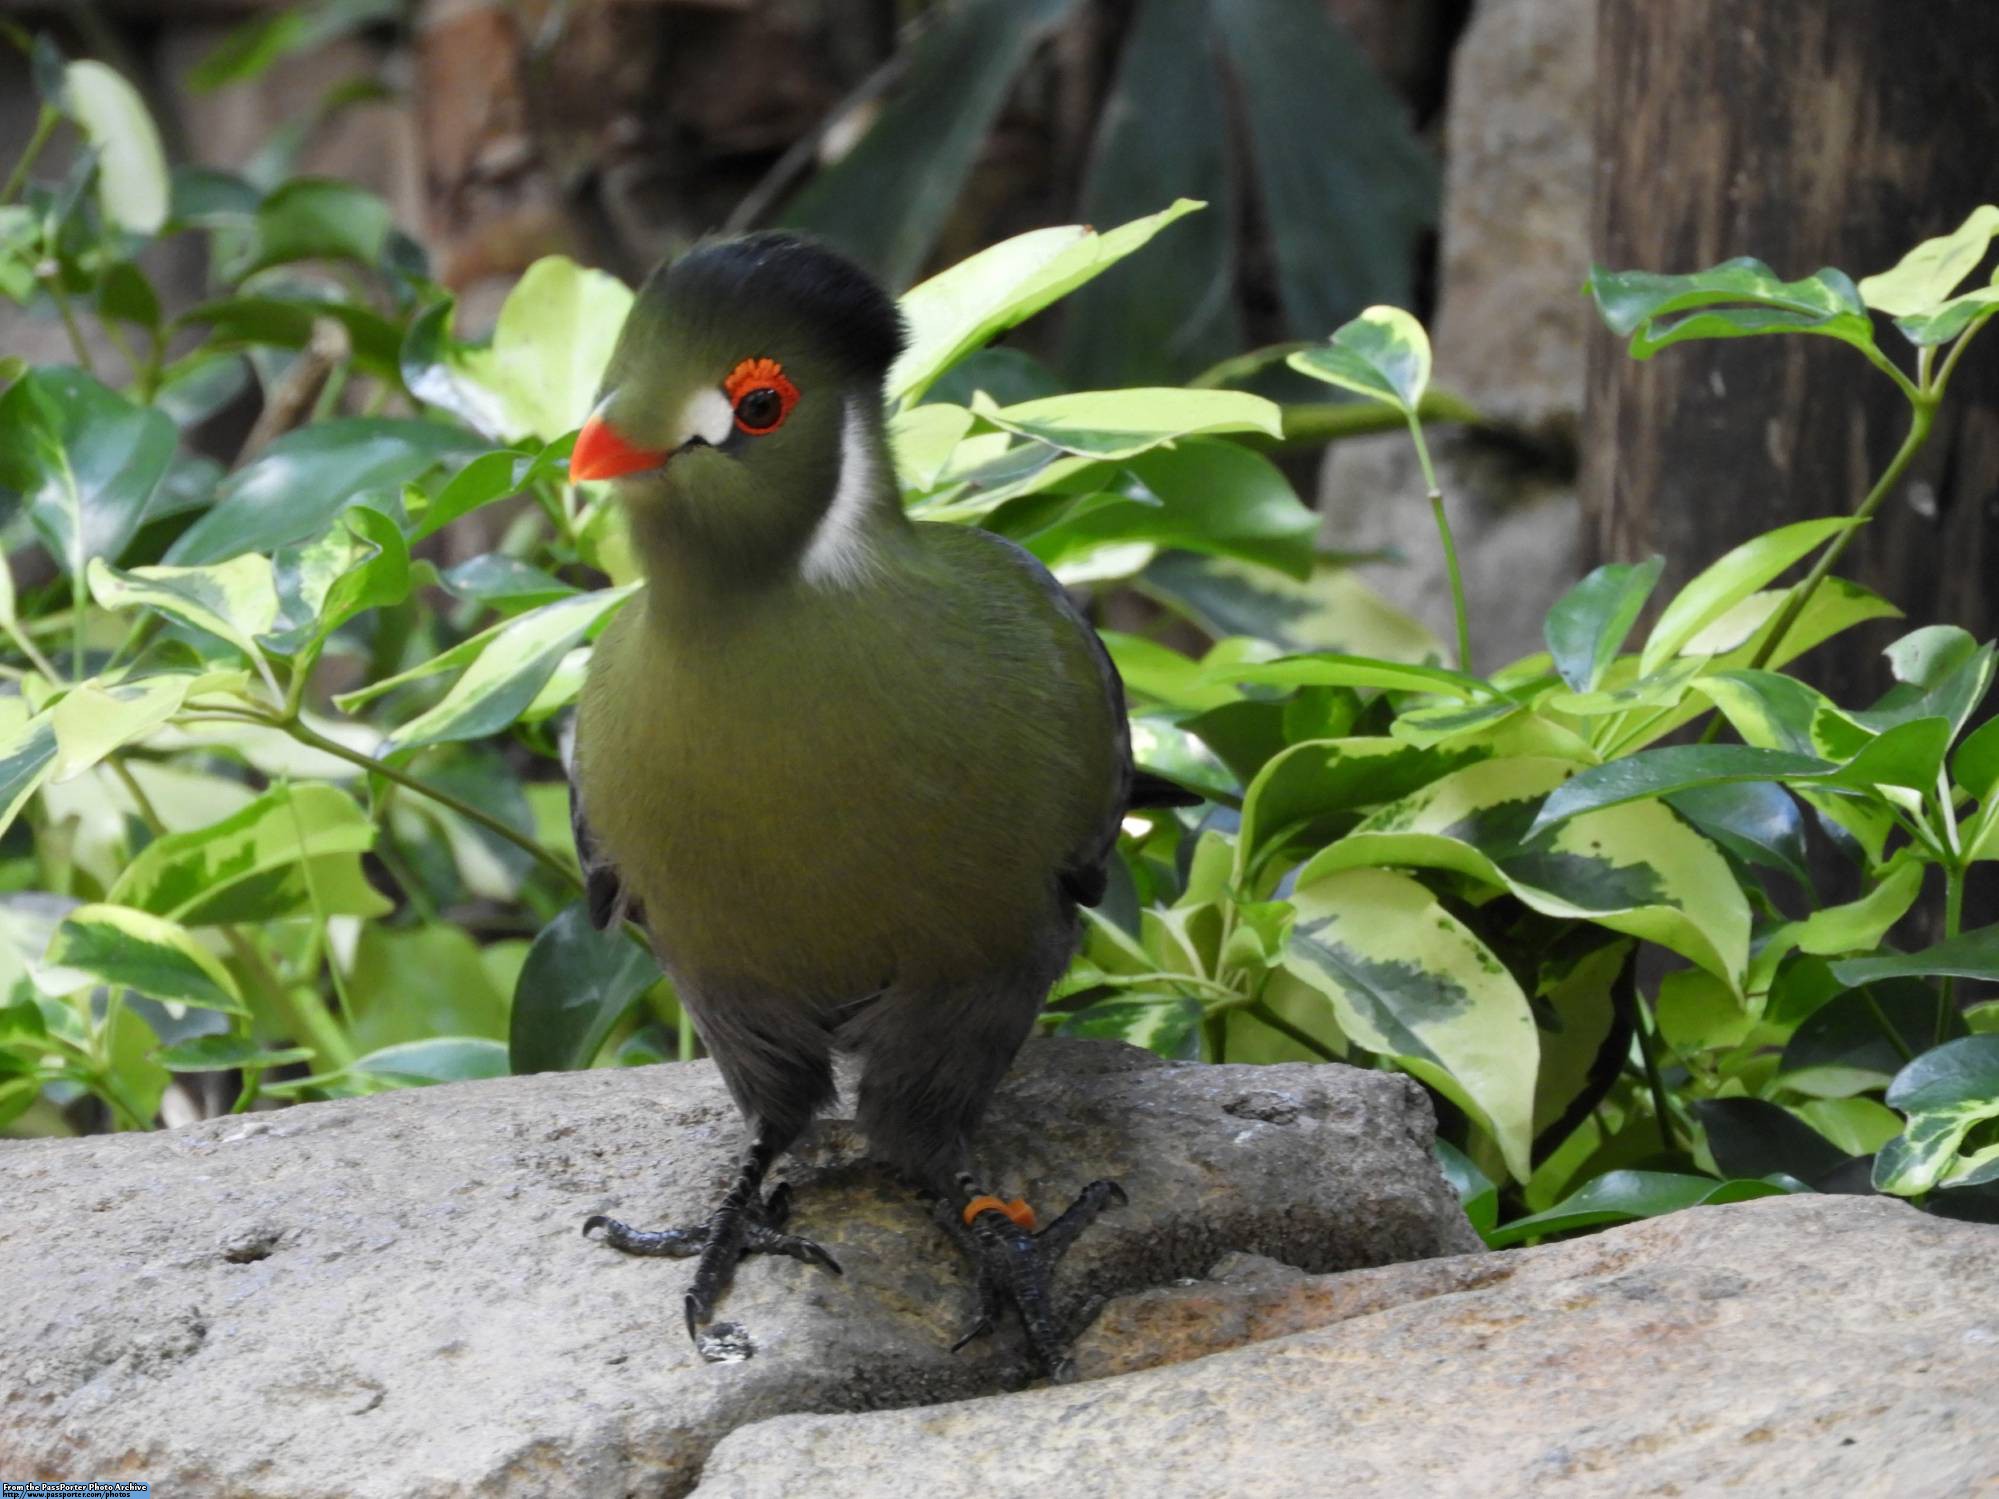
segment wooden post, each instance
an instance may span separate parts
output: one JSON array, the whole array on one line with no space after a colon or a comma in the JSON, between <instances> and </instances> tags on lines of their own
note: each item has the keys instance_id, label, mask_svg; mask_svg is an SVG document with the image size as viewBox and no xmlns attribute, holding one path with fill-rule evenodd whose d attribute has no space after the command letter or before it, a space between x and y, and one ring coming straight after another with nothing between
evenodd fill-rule
<instances>
[{"instance_id":1,"label":"wooden post","mask_svg":"<svg viewBox=\"0 0 1999 1499\"><path fill-rule=\"evenodd\" d=\"M1748 253L1790 278L1833 264L1857 277L1886 268L1919 239L1953 229L1978 203L1999 200L1989 143L1999 136L1999 4L1963 0L1599 0L1598 173L1592 256L1607 267L1686 271ZM1829 339L1791 337L1680 345L1641 365L1598 323L1589 340L1581 490L1591 563L1664 553L1670 561L1660 597L1740 540L1785 522L1850 510L1891 456L1907 428L1904 399L1852 350ZM1988 332L1966 355L1929 448L1839 569L1901 605L1909 620L1871 625L1807 658L1806 674L1842 704L1864 706L1889 680L1877 653L1886 641L1915 624L1956 623L1987 639L1999 625L1999 336ZM1877 331L1883 347L1907 367L1905 342L1885 321Z\"/></svg>"}]
</instances>

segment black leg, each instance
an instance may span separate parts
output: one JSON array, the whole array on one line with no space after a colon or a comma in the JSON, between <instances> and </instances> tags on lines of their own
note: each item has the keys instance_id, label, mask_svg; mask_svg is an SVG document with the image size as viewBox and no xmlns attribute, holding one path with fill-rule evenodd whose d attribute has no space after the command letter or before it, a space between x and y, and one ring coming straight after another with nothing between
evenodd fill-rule
<instances>
[{"instance_id":1,"label":"black leg","mask_svg":"<svg viewBox=\"0 0 1999 1499\"><path fill-rule=\"evenodd\" d=\"M1038 1234L1015 1219L1016 1210L977 1190L969 1177L960 1177L958 1199L937 1201L935 1217L974 1265L980 1316L973 1326L954 1346L953 1352L994 1329L1008 1303L1017 1311L1034 1356L1052 1381L1066 1382L1075 1376L1067 1346L1092 1318L1102 1302L1093 1302L1075 1327L1066 1331L1058 1326L1052 1293L1053 1272L1063 1255L1106 1207L1128 1201L1117 1183L1100 1179L1089 1184L1069 1208Z\"/></svg>"},{"instance_id":2,"label":"black leg","mask_svg":"<svg viewBox=\"0 0 1999 1499\"><path fill-rule=\"evenodd\" d=\"M582 1227L586 1236L601 1227L605 1243L626 1253L640 1256L699 1257L694 1277L683 1303L689 1336L706 1358L732 1359L746 1356L747 1340L732 1328L731 1336L716 1338L713 1352L700 1334L730 1282L737 1262L747 1253L781 1254L841 1274L840 1265L817 1243L783 1231L790 1212L790 1184L781 1184L765 1198L760 1188L781 1147L769 1132L760 1130L722 1202L702 1226L646 1231L599 1214L590 1217Z\"/></svg>"}]
</instances>

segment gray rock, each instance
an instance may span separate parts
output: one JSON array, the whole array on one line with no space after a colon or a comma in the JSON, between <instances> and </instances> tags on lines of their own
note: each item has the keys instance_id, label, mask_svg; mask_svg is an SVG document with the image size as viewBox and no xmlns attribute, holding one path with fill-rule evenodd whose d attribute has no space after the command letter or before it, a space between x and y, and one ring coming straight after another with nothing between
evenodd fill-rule
<instances>
[{"instance_id":1,"label":"gray rock","mask_svg":"<svg viewBox=\"0 0 1999 1499\"><path fill-rule=\"evenodd\" d=\"M843 1279L787 1260L748 1260L723 1308L750 1330L755 1356L736 1364L703 1364L679 1324L689 1264L625 1258L578 1233L585 1215L604 1210L642 1224L695 1221L713 1206L740 1143L739 1123L711 1066L691 1063L440 1087L209 1122L155 1135L0 1143L0 1285L0 1475L150 1477L161 1492L310 1499L384 1496L681 1495L695 1484L709 1449L726 1431L770 1415L939 1403L1021 1386L1028 1371L1015 1327L954 1357L947 1347L974 1314L968 1277L953 1248L905 1190L855 1161L860 1142L837 1120L780 1172L798 1186L795 1223L841 1259ZM1428 1153L1433 1123L1426 1096L1406 1077L1334 1066L1178 1066L1112 1043L1034 1043L999 1096L980 1148L997 1186L1055 1212L1092 1176L1119 1178L1132 1198L1087 1234L1064 1265L1060 1284L1074 1303L1198 1276L1232 1250L1315 1271L1466 1251L1478 1242ZM1150 1364L1141 1324L1098 1348L1120 1368Z\"/></svg>"},{"instance_id":2,"label":"gray rock","mask_svg":"<svg viewBox=\"0 0 1999 1499\"><path fill-rule=\"evenodd\" d=\"M1508 426L1574 433L1582 410L1585 334L1595 314L1579 288L1588 269L1594 166L1595 0L1480 0L1455 51L1445 127L1447 171L1441 241L1439 308L1434 334L1438 379Z\"/></svg>"},{"instance_id":3,"label":"gray rock","mask_svg":"<svg viewBox=\"0 0 1999 1499\"><path fill-rule=\"evenodd\" d=\"M698 1499L858 1499L884 1492L881 1475L893 1472L896 1492L932 1499L1125 1499L1318 1499L1322 1496L1611 1496L1737 1493L1771 1499L1858 1495L1927 1499L1991 1492L1999 1477L1990 1396L1999 1372L1999 1229L1936 1219L1889 1199L1802 1195L1686 1212L1554 1246L1324 1277L1263 1276L1326 1325L1167 1368L945 1407L858 1416L797 1415L736 1431L711 1454Z\"/></svg>"}]
</instances>

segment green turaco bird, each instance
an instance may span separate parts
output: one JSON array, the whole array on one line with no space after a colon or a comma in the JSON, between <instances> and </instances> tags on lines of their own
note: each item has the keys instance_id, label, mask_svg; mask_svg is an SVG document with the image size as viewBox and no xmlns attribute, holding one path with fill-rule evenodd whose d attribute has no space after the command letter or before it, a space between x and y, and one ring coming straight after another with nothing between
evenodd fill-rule
<instances>
[{"instance_id":1,"label":"green turaco bird","mask_svg":"<svg viewBox=\"0 0 1999 1499\"><path fill-rule=\"evenodd\" d=\"M1039 562L1010 542L975 528L910 522L899 503L885 429L884 378L904 343L898 309L864 273L826 248L778 233L707 243L654 273L640 291L571 460L574 479L614 479L648 583L602 635L590 665L574 744L573 807L594 920L639 919L747 1121L751 1141L732 1186L704 1225L647 1232L598 1216L584 1226L627 1253L700 1257L685 1307L690 1334L711 1348L739 1331L723 1324L702 1335L741 1255L760 1250L839 1268L820 1247L785 1231L786 1190L763 1194L768 1169L834 1095L833 1054L855 1054L858 1120L873 1149L924 1190L976 1268L982 1333L1010 1302L1049 1373L1068 1371L1048 1289L1053 1261L1120 1191L1100 1180L1039 1235L1024 1204L999 1202L972 1174L968 1140L1076 941L1077 905L1097 902L1135 782L1120 682L1098 639Z\"/></svg>"}]
</instances>

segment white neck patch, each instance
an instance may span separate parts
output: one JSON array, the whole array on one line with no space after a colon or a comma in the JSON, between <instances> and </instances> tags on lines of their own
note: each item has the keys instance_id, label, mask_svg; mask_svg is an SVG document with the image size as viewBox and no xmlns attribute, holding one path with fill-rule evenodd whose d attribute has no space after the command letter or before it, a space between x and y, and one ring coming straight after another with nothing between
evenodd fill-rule
<instances>
[{"instance_id":1,"label":"white neck patch","mask_svg":"<svg viewBox=\"0 0 1999 1499\"><path fill-rule=\"evenodd\" d=\"M876 564L873 549L865 530L866 513L877 478L878 465L858 402L848 400L842 425L841 466L835 493L800 561L800 574L808 583L828 587L852 586L866 577Z\"/></svg>"}]
</instances>

